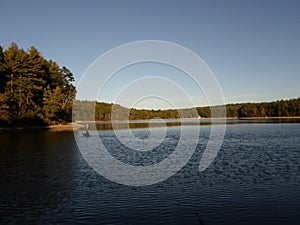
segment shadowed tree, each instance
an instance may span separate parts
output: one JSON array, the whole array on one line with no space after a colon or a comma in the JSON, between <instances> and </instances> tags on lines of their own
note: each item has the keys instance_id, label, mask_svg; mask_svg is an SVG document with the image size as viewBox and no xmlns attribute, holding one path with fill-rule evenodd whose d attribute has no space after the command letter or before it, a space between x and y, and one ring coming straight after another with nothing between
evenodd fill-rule
<instances>
[{"instance_id":1,"label":"shadowed tree","mask_svg":"<svg viewBox=\"0 0 300 225\"><path fill-rule=\"evenodd\" d=\"M35 47L30 47L27 52L18 48L17 44L13 43L7 50L3 51L2 46L0 50L0 102L1 118L5 118L6 122L13 124L17 123L21 124L36 123L59 123L71 121L71 111L72 102L75 96L75 87L71 84L74 81L73 74L65 67L60 68L54 61L47 61ZM50 107L52 107L51 111L55 111L55 116L48 112ZM58 106L61 110L55 110Z\"/></svg>"}]
</instances>

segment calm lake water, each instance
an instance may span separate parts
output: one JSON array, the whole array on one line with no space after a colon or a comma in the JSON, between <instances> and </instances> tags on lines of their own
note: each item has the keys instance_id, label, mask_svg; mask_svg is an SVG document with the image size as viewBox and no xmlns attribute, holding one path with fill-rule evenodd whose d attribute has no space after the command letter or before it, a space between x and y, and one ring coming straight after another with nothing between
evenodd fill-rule
<instances>
[{"instance_id":1,"label":"calm lake water","mask_svg":"<svg viewBox=\"0 0 300 225\"><path fill-rule=\"evenodd\" d=\"M78 149L73 132L30 131L24 132L0 132L0 224L32 224L219 224L300 224L300 123L280 123L274 122L258 123L250 122L228 124L224 141L216 159L203 173L198 171L199 163L209 137L210 125L202 125L198 146L188 164L172 177L160 183L149 186L135 187L121 185L110 181L97 174L86 162ZM177 145L180 126L169 126L166 141L162 143L158 149L150 154L143 152L124 154L122 147L111 130L100 131L96 134L101 137L104 144L111 149L111 154L120 160L135 165L157 163L172 152L172 148ZM147 138L150 129L141 127L133 131L137 137ZM195 125L190 124L186 129L194 129ZM82 131L78 131L75 135L82 136Z\"/></svg>"}]
</instances>

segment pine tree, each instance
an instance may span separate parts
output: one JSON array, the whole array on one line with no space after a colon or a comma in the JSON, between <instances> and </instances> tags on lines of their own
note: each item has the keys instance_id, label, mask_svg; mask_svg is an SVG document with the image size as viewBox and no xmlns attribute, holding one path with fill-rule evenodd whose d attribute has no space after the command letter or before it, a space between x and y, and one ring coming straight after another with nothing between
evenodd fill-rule
<instances>
[{"instance_id":1,"label":"pine tree","mask_svg":"<svg viewBox=\"0 0 300 225\"><path fill-rule=\"evenodd\" d=\"M47 61L34 46L30 47L27 52L20 48L13 42L5 52L1 46L0 51L0 113L1 111L0 122L2 120L12 124L19 123L23 124L38 123L62 123L67 121L71 121L72 106L72 102L75 96L75 87L71 84L74 81L73 74L65 67L60 68L54 61Z\"/></svg>"}]
</instances>

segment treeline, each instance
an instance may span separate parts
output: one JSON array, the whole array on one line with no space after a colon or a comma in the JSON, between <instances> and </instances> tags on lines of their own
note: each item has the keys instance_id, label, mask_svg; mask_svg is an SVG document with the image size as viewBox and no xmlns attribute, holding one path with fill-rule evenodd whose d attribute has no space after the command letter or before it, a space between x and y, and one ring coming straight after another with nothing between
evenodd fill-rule
<instances>
[{"instance_id":1,"label":"treeline","mask_svg":"<svg viewBox=\"0 0 300 225\"><path fill-rule=\"evenodd\" d=\"M169 110L160 110L130 109L120 106L120 105L88 101L76 101L74 105L74 119L77 120L101 121L120 120L141 120L158 118L167 119L192 118L211 118L211 111L210 107L199 107L191 109ZM230 104L226 105L226 109L227 117L243 118L248 117L283 117L300 116L300 98L295 99L285 100L264 103L252 103ZM219 110L220 106L213 106L214 110Z\"/></svg>"},{"instance_id":2,"label":"treeline","mask_svg":"<svg viewBox=\"0 0 300 225\"><path fill-rule=\"evenodd\" d=\"M198 116L197 110L193 109L188 109L172 110L174 109L166 110L157 110L135 109L134 108L130 109L116 104L112 104L104 103L89 101L76 101L74 105L74 119L77 120L101 121L120 120L142 120L158 118L165 119L175 119L183 117L184 118L197 118Z\"/></svg>"},{"instance_id":3,"label":"treeline","mask_svg":"<svg viewBox=\"0 0 300 225\"><path fill-rule=\"evenodd\" d=\"M226 116L229 117L241 118L250 117L289 117L300 116L300 98L296 98L298 99L283 100L271 102L257 103L250 103L230 104L226 105ZM197 109L199 116L206 118L210 117L210 107L199 107Z\"/></svg>"},{"instance_id":4,"label":"treeline","mask_svg":"<svg viewBox=\"0 0 300 225\"><path fill-rule=\"evenodd\" d=\"M19 48L16 43L12 43L9 48L5 50L0 45L0 125L43 125L69 122L72 118L72 106L76 91L72 83L74 79L73 75L70 70L65 67L61 67L55 62L51 60L46 60L35 47L30 47L27 51Z\"/></svg>"}]
</instances>

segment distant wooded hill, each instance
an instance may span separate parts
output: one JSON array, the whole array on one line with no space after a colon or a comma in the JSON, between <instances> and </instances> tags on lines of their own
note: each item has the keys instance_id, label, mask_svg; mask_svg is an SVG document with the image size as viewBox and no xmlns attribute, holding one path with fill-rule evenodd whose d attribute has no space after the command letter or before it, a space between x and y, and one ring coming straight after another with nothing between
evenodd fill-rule
<instances>
[{"instance_id":1,"label":"distant wooded hill","mask_svg":"<svg viewBox=\"0 0 300 225\"><path fill-rule=\"evenodd\" d=\"M183 109L177 110L173 109L167 110L157 110L135 109L130 109L118 105L89 101L75 101L74 115L76 120L104 121L108 121L112 119L119 120L125 119L136 120L141 120L158 118L167 119L191 118L198 118L199 116L203 118L211 118L211 111L210 107L198 107L190 109ZM283 100L271 102L257 103L250 103L230 104L226 105L226 116L239 118L250 117L289 117L300 116L300 98L296 98L298 99ZM91 112L95 109L95 117ZM211 107L216 109L220 106L215 106ZM114 108L113 112L112 116L112 108Z\"/></svg>"}]
</instances>

